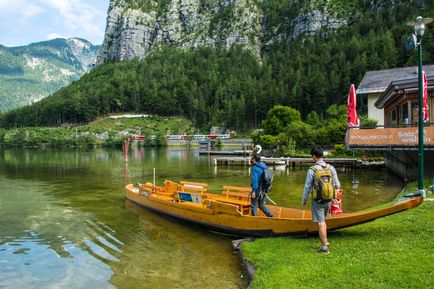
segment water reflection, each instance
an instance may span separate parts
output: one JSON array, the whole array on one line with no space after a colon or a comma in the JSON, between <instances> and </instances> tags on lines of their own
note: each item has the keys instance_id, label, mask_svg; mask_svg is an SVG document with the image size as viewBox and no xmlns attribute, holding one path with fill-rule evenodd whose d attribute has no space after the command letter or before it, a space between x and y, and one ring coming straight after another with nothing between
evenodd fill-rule
<instances>
[{"instance_id":1,"label":"water reflection","mask_svg":"<svg viewBox=\"0 0 434 289\"><path fill-rule=\"evenodd\" d=\"M110 268L107 264L102 264L82 249L86 239L86 226L82 222L85 216L77 214L63 201L58 199L53 200L44 193L53 188L45 184L34 182L31 186L26 182L0 178L1 189L0 202L2 206L0 225L2 229L0 236L0 288L45 288L54 287L77 288L95 287L104 288L114 287L105 281L113 274Z\"/></svg>"},{"instance_id":2,"label":"water reflection","mask_svg":"<svg viewBox=\"0 0 434 289\"><path fill-rule=\"evenodd\" d=\"M195 181L208 183L210 192L219 192L223 185L250 186L250 166L215 166L207 156L200 156L197 151L181 148L167 149L146 149L134 147L129 152L129 161L126 167L121 149L89 149L67 150L55 149L37 150L9 149L0 151L0 287L11 288L144 288L184 288L197 287L242 288L246 286L239 258L232 254L229 240L186 223L163 217L142 209L124 200L123 187L125 183L152 181L154 167L156 171L156 182L161 183L166 179ZM344 191L344 210L355 211L389 201L400 191L402 183L384 171L338 171ZM299 208L307 168L290 169L276 165L273 187L270 197L280 205Z\"/></svg>"},{"instance_id":3,"label":"water reflection","mask_svg":"<svg viewBox=\"0 0 434 289\"><path fill-rule=\"evenodd\" d=\"M135 208L125 207L122 191L125 180L122 154L101 150L79 152L69 151L31 151L10 150L1 153L0 174L0 225L2 229L0 233L0 287L11 288L109 288L113 287L124 288L186 288L191 286L205 288L209 285L226 288L242 288L247 285L240 274L242 270L239 258L232 254L229 241L200 229L187 226ZM166 151L137 153L130 164L128 178L139 180L151 174L153 166L161 169ZM180 167L186 169L185 174L196 175L196 167L181 159L171 161L173 168L164 171L174 173ZM185 151L175 155L186 156Z\"/></svg>"}]
</instances>

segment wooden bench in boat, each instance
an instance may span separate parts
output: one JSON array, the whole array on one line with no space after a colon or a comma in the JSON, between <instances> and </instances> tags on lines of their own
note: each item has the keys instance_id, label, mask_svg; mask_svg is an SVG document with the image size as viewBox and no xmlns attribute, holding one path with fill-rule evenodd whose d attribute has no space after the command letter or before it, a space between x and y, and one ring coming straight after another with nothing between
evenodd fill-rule
<instances>
[{"instance_id":1,"label":"wooden bench in boat","mask_svg":"<svg viewBox=\"0 0 434 289\"><path fill-rule=\"evenodd\" d=\"M246 187L224 186L223 190L221 195L208 195L208 198L222 202L229 203L237 205L240 211L244 215L250 215L251 211L251 200L250 193L251 189Z\"/></svg>"},{"instance_id":2,"label":"wooden bench in boat","mask_svg":"<svg viewBox=\"0 0 434 289\"><path fill-rule=\"evenodd\" d=\"M206 192L207 191L207 187L208 185L204 183L192 182L185 181L181 181L180 183L181 185L180 187L181 191L186 191L199 192L202 194Z\"/></svg>"},{"instance_id":3,"label":"wooden bench in boat","mask_svg":"<svg viewBox=\"0 0 434 289\"><path fill-rule=\"evenodd\" d=\"M192 205L198 205L203 206L203 201L202 200L206 198L206 190L207 184L202 183L182 181L178 183L168 180L164 180L164 187L155 186L149 182L140 186L140 193L164 200L171 200L179 202L186 202Z\"/></svg>"},{"instance_id":4,"label":"wooden bench in boat","mask_svg":"<svg viewBox=\"0 0 434 289\"><path fill-rule=\"evenodd\" d=\"M207 194L207 184L203 183L184 181L177 183L166 179L163 187L154 186L152 183L147 183L140 186L141 192L146 192L154 197L165 200L171 200L184 203L195 206L205 206L204 201L208 199L235 205L243 215L251 215L251 200L250 193L251 189L247 187L228 186L224 186L221 195Z\"/></svg>"},{"instance_id":5,"label":"wooden bench in boat","mask_svg":"<svg viewBox=\"0 0 434 289\"><path fill-rule=\"evenodd\" d=\"M203 200L206 199L207 195L206 194L208 185L204 183L181 181L180 184L179 190L177 191L177 195L178 201L183 202L194 204L197 204L203 206Z\"/></svg>"},{"instance_id":6,"label":"wooden bench in boat","mask_svg":"<svg viewBox=\"0 0 434 289\"><path fill-rule=\"evenodd\" d=\"M170 193L175 194L176 191L180 190L180 184L177 183L169 180L165 180L164 183L164 189L168 194Z\"/></svg>"},{"instance_id":7,"label":"wooden bench in boat","mask_svg":"<svg viewBox=\"0 0 434 289\"><path fill-rule=\"evenodd\" d=\"M163 187L155 186L152 183L148 182L139 186L141 187L139 188L141 193L147 195L151 195L158 198L166 200L172 200L176 199L176 191L179 190L179 184L176 183L171 181L166 180Z\"/></svg>"},{"instance_id":8,"label":"wooden bench in boat","mask_svg":"<svg viewBox=\"0 0 434 289\"><path fill-rule=\"evenodd\" d=\"M247 187L227 186L223 186L223 190L222 195L225 195L229 200L229 198L232 199L247 200L247 201L251 202L250 191L251 193L251 188Z\"/></svg>"}]
</instances>

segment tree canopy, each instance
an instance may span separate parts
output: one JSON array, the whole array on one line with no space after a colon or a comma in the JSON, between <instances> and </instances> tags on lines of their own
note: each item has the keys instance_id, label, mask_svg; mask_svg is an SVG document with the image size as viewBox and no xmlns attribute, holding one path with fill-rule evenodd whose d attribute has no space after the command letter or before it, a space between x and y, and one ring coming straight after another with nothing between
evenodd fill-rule
<instances>
[{"instance_id":1,"label":"tree canopy","mask_svg":"<svg viewBox=\"0 0 434 289\"><path fill-rule=\"evenodd\" d=\"M223 50L206 47L184 50L168 47L163 47L142 60L136 59L114 63L107 63L97 67L77 81L35 104L0 115L0 126L5 128L28 126L56 126L68 123L81 123L90 121L109 114L126 111L162 115L180 115L190 118L198 128L206 129L215 125L226 128L244 131L259 127L270 109L277 105L289 106L298 111L302 119L309 119L306 124L313 126L318 119L331 117L327 112L330 106L344 103L351 83L359 83L366 71L417 64L417 52L406 52L402 41L412 30L404 23L420 13L418 1L403 1L385 9L369 10L372 1L350 1L342 7L337 4L343 1L328 1L339 9L347 5L357 7L357 11L368 11L364 14L354 13L348 26L334 31L325 30L313 36L302 35L290 40L276 40L275 35L269 31L263 36L271 42L263 48L261 59L240 47ZM259 1L266 16L264 21L278 33L288 28L282 21L292 13L285 5L294 1ZM434 29L427 29L424 36L424 63L434 63ZM434 14L433 2L424 2L424 14ZM278 130L281 124L271 119L267 129Z\"/></svg>"}]
</instances>

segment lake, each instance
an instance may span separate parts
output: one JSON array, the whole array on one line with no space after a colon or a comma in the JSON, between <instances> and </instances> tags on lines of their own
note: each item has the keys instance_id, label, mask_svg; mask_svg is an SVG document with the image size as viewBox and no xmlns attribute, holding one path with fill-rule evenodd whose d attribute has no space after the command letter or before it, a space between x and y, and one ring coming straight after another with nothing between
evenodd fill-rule
<instances>
[{"instance_id":1,"label":"lake","mask_svg":"<svg viewBox=\"0 0 434 289\"><path fill-rule=\"evenodd\" d=\"M208 156L199 156L197 149L175 148L137 148L133 146L130 151L127 169L120 149L0 149L0 288L244 288L248 285L239 256L232 254L230 238L207 231L203 228L161 216L145 210L125 200L123 196L123 186L127 183L152 182L154 167L156 171L156 183L161 184L167 178L175 181L186 180L208 183L210 192L219 192L223 185L250 186L250 168L246 166L228 166L216 167ZM357 211L390 201L399 193L403 185L401 180L383 170L345 170L337 168L344 192L344 211ZM294 168L276 167L273 188L270 197L279 205L299 207L307 168Z\"/></svg>"}]
</instances>

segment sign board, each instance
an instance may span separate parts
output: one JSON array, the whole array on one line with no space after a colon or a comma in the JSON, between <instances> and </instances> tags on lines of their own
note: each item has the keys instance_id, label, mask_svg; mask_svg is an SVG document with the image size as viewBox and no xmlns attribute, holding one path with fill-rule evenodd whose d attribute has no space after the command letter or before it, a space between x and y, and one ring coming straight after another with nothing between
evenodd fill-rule
<instances>
[{"instance_id":1,"label":"sign board","mask_svg":"<svg viewBox=\"0 0 434 289\"><path fill-rule=\"evenodd\" d=\"M202 203L202 199L200 194L189 193L185 192L178 192L179 200L180 198L181 202L187 202L198 203Z\"/></svg>"},{"instance_id":2,"label":"sign board","mask_svg":"<svg viewBox=\"0 0 434 289\"><path fill-rule=\"evenodd\" d=\"M365 147L373 146L418 146L418 127L408 127L406 128L388 128L366 129L349 129L348 142L349 146L367 146ZM434 146L434 127L424 127L424 146Z\"/></svg>"}]
</instances>

